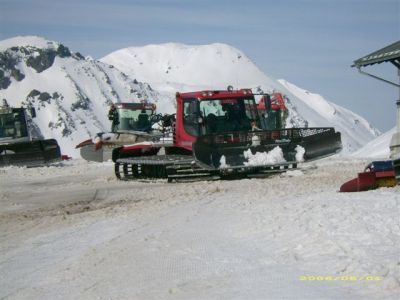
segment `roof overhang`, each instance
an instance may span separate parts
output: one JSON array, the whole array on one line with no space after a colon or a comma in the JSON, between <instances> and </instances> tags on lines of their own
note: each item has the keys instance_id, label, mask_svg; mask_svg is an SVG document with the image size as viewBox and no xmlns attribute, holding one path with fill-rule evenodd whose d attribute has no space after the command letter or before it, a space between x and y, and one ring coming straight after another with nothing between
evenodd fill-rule
<instances>
[{"instance_id":1,"label":"roof overhang","mask_svg":"<svg viewBox=\"0 0 400 300\"><path fill-rule=\"evenodd\" d=\"M356 67L359 69L370 65L379 64L383 62L390 62L400 69L400 41L398 41L381 49L371 53L365 56L354 61L352 67Z\"/></svg>"},{"instance_id":2,"label":"roof overhang","mask_svg":"<svg viewBox=\"0 0 400 300\"><path fill-rule=\"evenodd\" d=\"M400 85L391 81L382 78L372 74L362 71L361 68L364 67L385 62L390 62L398 68L399 75L400 77L400 41L396 42L376 51L354 61L352 67L356 67L360 73L382 81L397 87L400 87Z\"/></svg>"}]
</instances>

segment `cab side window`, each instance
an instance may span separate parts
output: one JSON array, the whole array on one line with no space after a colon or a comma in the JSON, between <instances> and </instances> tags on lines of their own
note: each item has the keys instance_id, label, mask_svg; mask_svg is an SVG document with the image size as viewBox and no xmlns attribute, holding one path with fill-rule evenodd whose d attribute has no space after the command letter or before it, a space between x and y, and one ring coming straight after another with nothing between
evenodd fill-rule
<instances>
[{"instance_id":1,"label":"cab side window","mask_svg":"<svg viewBox=\"0 0 400 300\"><path fill-rule=\"evenodd\" d=\"M198 109L197 110L198 101L195 99L187 99L189 100L185 100L183 110L183 120L185 131L189 134L194 136L198 136L199 134L199 127L198 120L199 116L197 115Z\"/></svg>"}]
</instances>

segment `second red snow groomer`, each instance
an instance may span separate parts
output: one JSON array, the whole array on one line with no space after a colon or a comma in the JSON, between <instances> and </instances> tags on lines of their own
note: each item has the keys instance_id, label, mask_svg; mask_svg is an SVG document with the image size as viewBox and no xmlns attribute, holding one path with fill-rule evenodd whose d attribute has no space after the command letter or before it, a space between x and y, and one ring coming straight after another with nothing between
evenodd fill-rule
<instances>
[{"instance_id":1,"label":"second red snow groomer","mask_svg":"<svg viewBox=\"0 0 400 300\"><path fill-rule=\"evenodd\" d=\"M262 122L253 93L250 89L243 89L237 90L230 89L215 91L201 91L176 94L176 112L172 126L172 139L168 142L163 141L130 145L115 149L113 154L116 176L121 179L152 178L166 178L173 180L202 177L222 178L241 177L257 177L291 168L296 167L296 156L299 146L304 149L304 159L311 159L336 153L342 147L339 133L332 128L312 128L266 129ZM267 153L277 147L282 150L282 160L270 163L263 161L258 164L253 162L249 164L249 155L255 155L259 153Z\"/></svg>"}]
</instances>

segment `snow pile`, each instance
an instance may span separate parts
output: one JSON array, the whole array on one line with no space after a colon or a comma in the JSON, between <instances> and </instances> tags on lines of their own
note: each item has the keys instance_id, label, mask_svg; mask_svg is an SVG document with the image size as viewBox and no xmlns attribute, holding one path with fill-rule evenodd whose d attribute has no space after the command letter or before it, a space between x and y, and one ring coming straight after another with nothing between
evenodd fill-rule
<instances>
[{"instance_id":1,"label":"snow pile","mask_svg":"<svg viewBox=\"0 0 400 300\"><path fill-rule=\"evenodd\" d=\"M220 165L219 168L223 169L224 168L229 168L230 166L230 165L226 163L226 158L223 154L220 159L220 163L219 161Z\"/></svg>"},{"instance_id":2,"label":"snow pile","mask_svg":"<svg viewBox=\"0 0 400 300\"><path fill-rule=\"evenodd\" d=\"M350 155L353 157L364 158L388 159L390 155L390 142L393 135L395 133L396 127L395 127L373 140L368 143L363 147Z\"/></svg>"},{"instance_id":3,"label":"snow pile","mask_svg":"<svg viewBox=\"0 0 400 300\"><path fill-rule=\"evenodd\" d=\"M296 151L295 158L297 162L304 162L304 158L305 150L302 146L298 145L297 145L295 149Z\"/></svg>"},{"instance_id":4,"label":"snow pile","mask_svg":"<svg viewBox=\"0 0 400 300\"><path fill-rule=\"evenodd\" d=\"M249 166L270 165L282 163L286 162L285 158L284 158L282 149L278 146L276 147L270 151L266 152L256 152L254 155L251 150L251 149L244 151L244 158L248 160L247 162L244 162L244 165Z\"/></svg>"},{"instance_id":5,"label":"snow pile","mask_svg":"<svg viewBox=\"0 0 400 300\"><path fill-rule=\"evenodd\" d=\"M243 153L245 159L249 160L243 163L247 166L273 165L274 164L285 163L286 161L284 157L282 149L278 146L270 151L266 152L257 152L253 154L250 148ZM295 149L296 151L295 158L297 162L304 162L304 158L305 150L301 145L297 145ZM225 159L224 155L221 159L225 166Z\"/></svg>"},{"instance_id":6,"label":"snow pile","mask_svg":"<svg viewBox=\"0 0 400 300\"><path fill-rule=\"evenodd\" d=\"M260 139L258 135L253 135L251 139L251 145L252 147L256 147L261 145L261 143Z\"/></svg>"}]
</instances>

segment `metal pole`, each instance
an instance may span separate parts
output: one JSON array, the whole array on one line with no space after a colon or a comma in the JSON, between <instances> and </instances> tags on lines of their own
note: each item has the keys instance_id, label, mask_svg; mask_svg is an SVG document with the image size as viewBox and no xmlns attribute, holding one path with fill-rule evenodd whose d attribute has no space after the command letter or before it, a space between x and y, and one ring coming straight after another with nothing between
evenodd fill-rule
<instances>
[{"instance_id":1,"label":"metal pole","mask_svg":"<svg viewBox=\"0 0 400 300\"><path fill-rule=\"evenodd\" d=\"M397 133L400 133L400 99L396 102L397 104L397 131L396 129Z\"/></svg>"},{"instance_id":2,"label":"metal pole","mask_svg":"<svg viewBox=\"0 0 400 300\"><path fill-rule=\"evenodd\" d=\"M397 101L397 134L399 134L400 136L400 88L399 89L399 99ZM399 84L400 82L400 68L398 68ZM400 84L399 86L400 87Z\"/></svg>"},{"instance_id":3,"label":"metal pole","mask_svg":"<svg viewBox=\"0 0 400 300\"><path fill-rule=\"evenodd\" d=\"M396 115L396 130L392 137L390 144L390 156L392 159L396 159L400 158L400 88L399 90L399 98L396 102L396 106L397 110ZM400 69L398 69L399 81L400 83Z\"/></svg>"}]
</instances>

